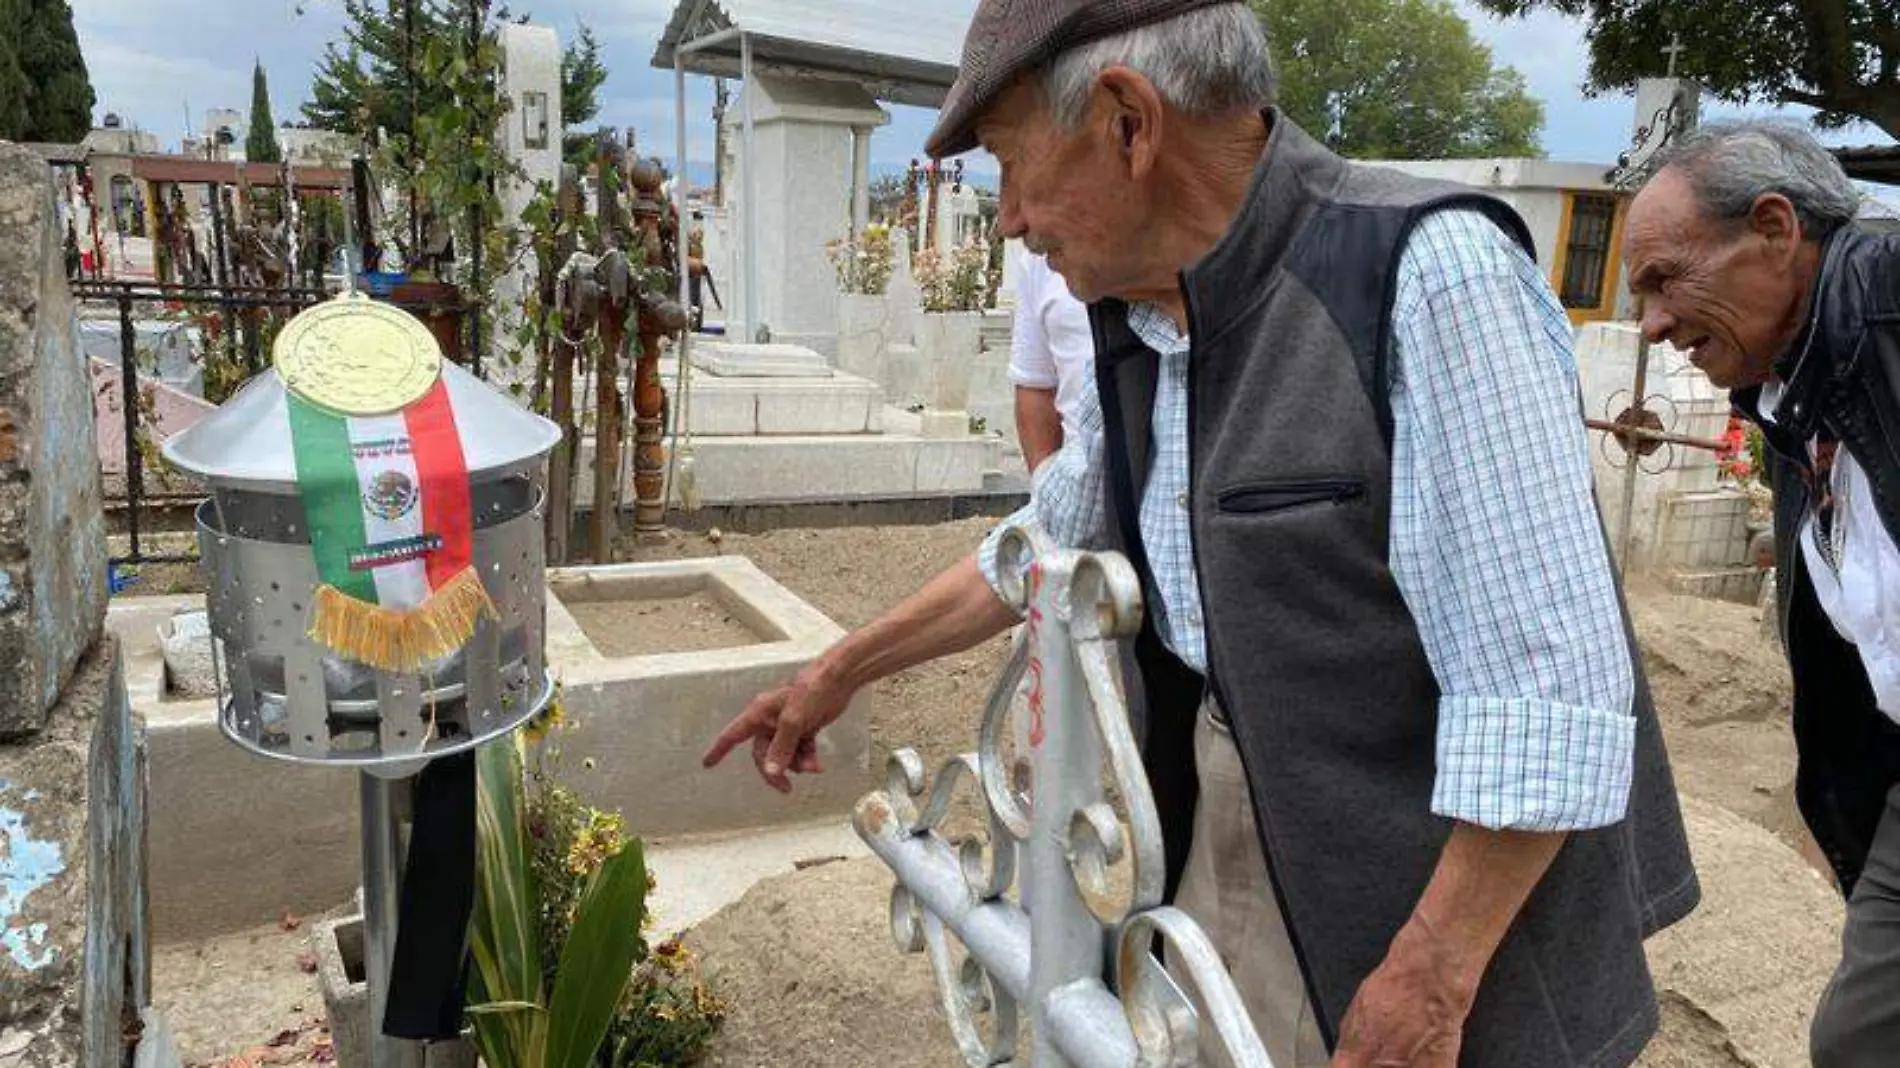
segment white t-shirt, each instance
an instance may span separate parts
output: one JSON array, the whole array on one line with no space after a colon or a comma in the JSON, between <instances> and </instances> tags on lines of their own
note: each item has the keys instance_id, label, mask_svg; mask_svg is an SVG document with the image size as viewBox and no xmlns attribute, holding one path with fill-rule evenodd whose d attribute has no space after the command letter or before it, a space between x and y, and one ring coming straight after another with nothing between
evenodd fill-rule
<instances>
[{"instance_id":1,"label":"white t-shirt","mask_svg":"<svg viewBox=\"0 0 1900 1068\"><path fill-rule=\"evenodd\" d=\"M1019 253L1018 302L1014 318L1010 376L1015 385L1056 390L1056 402L1067 438L1075 433L1076 408L1082 383L1093 372L1094 346L1085 304L1073 297L1063 279L1049 267L1045 258L1024 250Z\"/></svg>"}]
</instances>

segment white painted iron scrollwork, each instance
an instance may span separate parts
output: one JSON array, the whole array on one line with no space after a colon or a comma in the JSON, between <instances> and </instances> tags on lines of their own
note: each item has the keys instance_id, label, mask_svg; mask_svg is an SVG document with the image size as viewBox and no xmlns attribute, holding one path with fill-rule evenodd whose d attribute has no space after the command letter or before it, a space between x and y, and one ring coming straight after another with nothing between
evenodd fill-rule
<instances>
[{"instance_id":1,"label":"white painted iron scrollwork","mask_svg":"<svg viewBox=\"0 0 1900 1068\"><path fill-rule=\"evenodd\" d=\"M1202 1047L1218 1045L1238 1068L1273 1067L1209 938L1185 913L1161 905L1165 867L1160 822L1119 686L1114 643L1138 632L1143 611L1138 578L1123 556L1054 549L1035 529L1014 525L1003 534L1000 563L1007 599L1026 619L984 711L977 752L950 759L927 784L923 762L911 749L892 754L885 787L860 800L853 819L859 834L898 877L891 899L892 932L901 950L929 955L946 1016L965 1063L975 1068L1015 1064L1046 1068L1141 1068L1197 1065ZM956 795L967 780L982 798L987 834L946 838ZM1007 732L1012 704L1026 677L1028 768L1009 759ZM1126 903L1111 904L1110 871L1127 862ZM1032 1022L1029 1055L1018 1059L1019 1020Z\"/></svg>"}]
</instances>

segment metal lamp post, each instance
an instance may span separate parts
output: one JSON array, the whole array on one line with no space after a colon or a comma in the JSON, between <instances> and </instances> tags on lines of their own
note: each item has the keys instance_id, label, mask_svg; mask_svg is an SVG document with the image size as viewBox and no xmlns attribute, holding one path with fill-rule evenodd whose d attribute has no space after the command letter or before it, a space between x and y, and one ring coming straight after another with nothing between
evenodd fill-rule
<instances>
[{"instance_id":1,"label":"metal lamp post","mask_svg":"<svg viewBox=\"0 0 1900 1068\"><path fill-rule=\"evenodd\" d=\"M360 772L365 949L374 1068L421 1066L425 1046L382 1035L403 870L397 790L432 761L501 738L548 705L554 687L545 663L544 460L560 436L553 424L526 411L440 355L426 326L392 307L350 295L303 313L321 318L301 331L300 342L344 388L363 382L366 368L396 347L413 356L407 373L437 375L453 410L467 470L472 532L471 563L494 611L483 614L461 647L412 671L385 671L341 655L314 639L310 620L321 585L290 427L290 388L279 368L266 369L212 415L164 444L166 460L207 483L211 496L198 508L197 521L219 691L220 725L228 739L255 755L288 763L352 768Z\"/></svg>"}]
</instances>

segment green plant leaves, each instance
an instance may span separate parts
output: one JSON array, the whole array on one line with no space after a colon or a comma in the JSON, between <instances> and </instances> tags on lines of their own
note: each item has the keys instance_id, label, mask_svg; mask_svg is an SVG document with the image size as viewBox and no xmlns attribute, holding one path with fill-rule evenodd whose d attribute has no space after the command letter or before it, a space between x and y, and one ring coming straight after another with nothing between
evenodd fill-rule
<instances>
[{"instance_id":1,"label":"green plant leaves","mask_svg":"<svg viewBox=\"0 0 1900 1068\"><path fill-rule=\"evenodd\" d=\"M537 1008L545 1002L537 930L537 890L529 858L523 807L522 760L518 738L512 737L478 749L477 830L477 892L469 939L474 963L471 979L471 1016L478 1048L489 1068L539 1068L545 1041L545 1015L511 1008L524 1005Z\"/></svg>"},{"instance_id":2,"label":"green plant leaves","mask_svg":"<svg viewBox=\"0 0 1900 1068\"><path fill-rule=\"evenodd\" d=\"M547 1056L542 1068L587 1068L607 1033L632 972L638 950L648 880L640 841L632 840L605 863L588 884L577 907L571 932L562 954L547 1019Z\"/></svg>"}]
</instances>

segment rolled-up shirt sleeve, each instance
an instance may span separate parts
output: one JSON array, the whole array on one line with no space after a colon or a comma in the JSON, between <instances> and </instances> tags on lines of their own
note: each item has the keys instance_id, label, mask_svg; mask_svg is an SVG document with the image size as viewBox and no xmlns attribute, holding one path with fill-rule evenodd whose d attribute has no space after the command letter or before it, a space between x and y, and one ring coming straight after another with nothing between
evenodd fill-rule
<instances>
[{"instance_id":1,"label":"rolled-up shirt sleeve","mask_svg":"<svg viewBox=\"0 0 1900 1068\"><path fill-rule=\"evenodd\" d=\"M1103 466L1105 443L1102 412L1093 381L1086 379L1077 395L1075 430L1066 434L1061 448L1038 467L1033 477L1030 502L992 530L979 547L977 563L986 583L1004 600L997 556L1002 534L1010 525L1034 525L1059 547L1092 550L1102 545L1106 519L1106 474Z\"/></svg>"},{"instance_id":2,"label":"rolled-up shirt sleeve","mask_svg":"<svg viewBox=\"0 0 1900 1068\"><path fill-rule=\"evenodd\" d=\"M1557 832L1608 826L1623 819L1633 774L1635 673L1622 607L1595 499L1569 319L1534 263L1482 214L1451 210L1422 222L1402 258L1393 320L1394 491L1391 548L1393 574L1412 612L1440 689L1434 813L1491 829Z\"/></svg>"}]
</instances>

